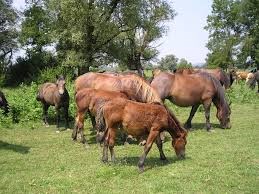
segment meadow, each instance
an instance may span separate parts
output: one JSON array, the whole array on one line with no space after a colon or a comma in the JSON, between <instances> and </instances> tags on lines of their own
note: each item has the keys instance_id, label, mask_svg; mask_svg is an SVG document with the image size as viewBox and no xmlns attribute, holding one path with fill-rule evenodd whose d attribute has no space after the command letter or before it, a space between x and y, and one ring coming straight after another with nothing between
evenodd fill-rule
<instances>
[{"instance_id":1,"label":"meadow","mask_svg":"<svg viewBox=\"0 0 259 194\"><path fill-rule=\"evenodd\" d=\"M216 111L214 106L211 112L211 121L214 132L208 133L204 128L204 113L201 107L193 119L193 130L188 134L185 160L178 160L172 148L169 136L164 144L164 151L167 157L167 162L160 161L158 150L154 144L146 160L144 173L138 173L137 163L143 148L133 141L130 145L125 146L118 140L115 148L116 162L105 164L100 160L102 149L95 141L94 132L90 130L90 121L86 120L85 132L89 145L88 149L78 142L71 141L71 130L56 132L54 120L55 113L50 107L50 114L51 124L48 128L43 125L41 119L42 111L39 103L35 99L37 84L33 83L29 86L22 85L16 88L3 88L11 106L11 111L8 117L0 117L0 193L259 193L259 187L259 119L259 95L254 91L249 90L244 84L237 85L234 83L233 88L227 92L228 99L231 103L231 117L232 129L221 129L215 115ZM174 111L178 119L183 123L189 115L190 108L180 108L166 102L170 109ZM73 83L67 84L71 98L70 115L72 129L75 110L73 96Z\"/></svg>"}]
</instances>

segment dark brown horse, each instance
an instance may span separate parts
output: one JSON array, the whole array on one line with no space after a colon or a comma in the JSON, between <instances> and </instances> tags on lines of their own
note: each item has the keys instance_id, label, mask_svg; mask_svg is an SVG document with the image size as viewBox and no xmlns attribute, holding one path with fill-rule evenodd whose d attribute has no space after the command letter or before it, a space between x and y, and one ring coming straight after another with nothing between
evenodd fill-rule
<instances>
[{"instance_id":1,"label":"dark brown horse","mask_svg":"<svg viewBox=\"0 0 259 194\"><path fill-rule=\"evenodd\" d=\"M0 91L0 108L3 110L5 115L7 115L7 114L9 111L9 106L5 96L3 92Z\"/></svg>"},{"instance_id":2,"label":"dark brown horse","mask_svg":"<svg viewBox=\"0 0 259 194\"><path fill-rule=\"evenodd\" d=\"M48 126L47 116L47 112L50 105L55 107L56 112L57 116L56 122L57 124L57 128L59 128L60 114L60 108L64 108L65 119L66 123L65 127L67 128L68 126L68 116L69 100L69 96L68 92L65 87L65 80L63 76L59 76L61 77L57 77L57 79L56 83L44 83L44 84L40 86L36 99L42 103L43 107L43 119L44 123Z\"/></svg>"},{"instance_id":3,"label":"dark brown horse","mask_svg":"<svg viewBox=\"0 0 259 194\"><path fill-rule=\"evenodd\" d=\"M226 89L230 88L234 80L232 75L230 72L229 74L225 72L225 71L220 68L212 69L196 68L192 69L182 69L175 71L178 72L182 72L183 74L188 73L186 74L190 73L205 72L210 74L220 81L221 85Z\"/></svg>"},{"instance_id":4,"label":"dark brown horse","mask_svg":"<svg viewBox=\"0 0 259 194\"><path fill-rule=\"evenodd\" d=\"M258 71L254 73L252 77L251 75L251 78L247 80L247 84L248 84L250 88L254 89L257 81L258 89L258 94L259 92L259 71Z\"/></svg>"},{"instance_id":5,"label":"dark brown horse","mask_svg":"<svg viewBox=\"0 0 259 194\"><path fill-rule=\"evenodd\" d=\"M179 158L185 158L185 146L187 142L186 139L187 133L184 128L182 128L179 122L176 118L173 113L168 110L164 105L156 104L151 104L135 102L128 100L123 99L119 99L113 100L106 103L102 108L98 110L97 127L99 131L104 131L104 135L100 135L100 140L104 140L103 156L102 159L104 162L108 162L108 148L109 146L112 161L116 160L115 159L113 147L114 147L116 131L121 124L124 131L129 134L135 137L141 137L146 135L148 136L143 155L140 158L138 165L140 172L143 172L144 168L144 162L148 153L150 150L155 140L160 153L160 160L167 160L163 152L161 140L159 134L164 131L168 131L172 138L172 146L174 147L176 154Z\"/></svg>"},{"instance_id":6,"label":"dark brown horse","mask_svg":"<svg viewBox=\"0 0 259 194\"><path fill-rule=\"evenodd\" d=\"M231 113L230 108L226 100L224 90L220 84L218 80L209 74L204 72L190 73L183 73L179 72L174 74L172 73L162 72L155 76L151 84L151 85L158 93L163 100L168 99L175 104L179 106L184 107L193 106L189 117L185 125L186 128L191 128L191 123L192 119L200 104L203 104L205 110L206 126L207 130L209 131L211 127L210 120L210 108L212 101L217 108L217 118L219 119L220 123L223 128L230 128L230 115Z\"/></svg>"},{"instance_id":7,"label":"dark brown horse","mask_svg":"<svg viewBox=\"0 0 259 194\"><path fill-rule=\"evenodd\" d=\"M98 90L90 88L84 88L77 92L75 96L76 106L77 109L76 112L75 126L72 135L72 139L75 140L77 139L77 134L80 133L81 137L81 141L83 144L87 144L87 142L83 134L84 122L85 113L89 111L91 115L95 117L98 109L102 106L107 102L113 99L121 98L128 99L126 95L124 93L111 91Z\"/></svg>"}]
</instances>

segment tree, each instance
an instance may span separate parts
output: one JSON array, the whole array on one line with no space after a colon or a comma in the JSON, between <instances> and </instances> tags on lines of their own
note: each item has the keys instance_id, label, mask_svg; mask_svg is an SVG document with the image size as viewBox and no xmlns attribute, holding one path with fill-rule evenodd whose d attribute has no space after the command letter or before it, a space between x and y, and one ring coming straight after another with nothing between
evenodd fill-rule
<instances>
[{"instance_id":1,"label":"tree","mask_svg":"<svg viewBox=\"0 0 259 194\"><path fill-rule=\"evenodd\" d=\"M16 39L18 35L18 34L15 28L15 23L18 18L18 16L17 11L13 8L12 7L12 1L10 0L0 0L0 77L5 76L3 75L6 70L6 68L11 62L12 55L15 48L16 49L17 48L17 44Z\"/></svg>"},{"instance_id":2,"label":"tree","mask_svg":"<svg viewBox=\"0 0 259 194\"><path fill-rule=\"evenodd\" d=\"M210 32L208 45L207 46L210 52L207 61L209 66L219 66L224 68L235 63L245 64L247 57L251 57L258 65L259 59L259 37L258 33L259 25L259 2L256 0L214 0L212 6L212 13L208 16L207 20L207 24L205 28Z\"/></svg>"},{"instance_id":3,"label":"tree","mask_svg":"<svg viewBox=\"0 0 259 194\"><path fill-rule=\"evenodd\" d=\"M165 70L169 70L172 71L176 69L177 67L178 58L174 55L173 54L169 55L164 56L166 57L161 58L160 62L158 63L161 69Z\"/></svg>"},{"instance_id":4,"label":"tree","mask_svg":"<svg viewBox=\"0 0 259 194\"><path fill-rule=\"evenodd\" d=\"M25 18L23 22L22 23L21 34L20 32L19 40L22 46L27 48L28 53L39 53L43 51L43 47L48 45L51 43L49 18L47 14L46 8L43 1L39 0L35 1L36 0L30 0L26 2L28 7L23 13Z\"/></svg>"},{"instance_id":5,"label":"tree","mask_svg":"<svg viewBox=\"0 0 259 194\"><path fill-rule=\"evenodd\" d=\"M183 58L181 58L178 63L177 65L177 69L186 68L191 68L192 66L192 64L185 59Z\"/></svg>"},{"instance_id":6,"label":"tree","mask_svg":"<svg viewBox=\"0 0 259 194\"><path fill-rule=\"evenodd\" d=\"M110 63L111 62L120 63L126 66L130 69L136 69L141 71L142 67L142 61L147 61L153 58L157 54L156 50L151 47L151 43L158 39L164 34L166 30L163 22L170 19L174 16L173 10L165 0L161 0L157 1L151 0L146 1L142 0L138 0L134 1L128 0L123 1L119 0L97 1L89 0L90 1L76 0L64 0L58 1L50 0L48 4L53 19L54 33L54 37L56 38L58 55L63 59L65 64L70 65L80 65L85 73L89 68L98 66L102 62ZM74 59L80 60L75 61Z\"/></svg>"}]
</instances>

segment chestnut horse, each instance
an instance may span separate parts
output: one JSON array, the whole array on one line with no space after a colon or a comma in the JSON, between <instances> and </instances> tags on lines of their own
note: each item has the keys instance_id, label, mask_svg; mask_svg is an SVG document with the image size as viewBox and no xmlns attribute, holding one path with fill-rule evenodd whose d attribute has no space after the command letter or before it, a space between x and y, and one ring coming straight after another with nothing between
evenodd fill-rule
<instances>
[{"instance_id":1,"label":"chestnut horse","mask_svg":"<svg viewBox=\"0 0 259 194\"><path fill-rule=\"evenodd\" d=\"M89 111L91 115L96 116L97 110L107 102L113 99L122 98L127 99L127 97L124 93L111 91L98 90L90 88L84 88L77 92L75 96L76 106L77 109L76 112L75 126L72 135L72 139L75 140L77 139L77 133L81 133L81 141L83 144L87 144L87 142L84 136L83 131L84 123L84 119L85 113Z\"/></svg>"},{"instance_id":2,"label":"chestnut horse","mask_svg":"<svg viewBox=\"0 0 259 194\"><path fill-rule=\"evenodd\" d=\"M144 152L139 161L138 165L140 172L144 172L144 162L148 153L151 149L152 145L155 140L160 153L160 160L166 160L162 147L162 142L159 135L162 132L166 130L172 137L172 146L174 147L176 154L179 158L185 158L185 146L187 142L186 139L187 133L172 112L170 111L163 105L156 103L151 104L135 102L128 100L119 98L121 99L112 100L106 103L103 107L98 110L97 123L97 130L103 132L99 139L104 141L103 155L102 160L107 163L108 159L108 146L111 154L111 160L114 161L115 160L114 149L113 150L115 141L116 131L121 124L124 131L129 134L137 138L142 136L147 135L147 141L144 148Z\"/></svg>"},{"instance_id":3,"label":"chestnut horse","mask_svg":"<svg viewBox=\"0 0 259 194\"><path fill-rule=\"evenodd\" d=\"M68 92L65 87L65 80L63 76L58 77L57 75L57 79L56 83L44 83L44 84L40 86L36 99L42 103L43 107L43 119L44 123L48 126L47 116L47 112L50 105L55 107L56 112L57 116L56 122L57 124L57 128L59 128L60 113L60 108L64 107L65 119L66 123L65 126L67 129L68 125L68 116L69 100L69 96Z\"/></svg>"},{"instance_id":4,"label":"chestnut horse","mask_svg":"<svg viewBox=\"0 0 259 194\"><path fill-rule=\"evenodd\" d=\"M179 106L184 107L193 106L189 117L185 125L186 128L191 128L191 123L192 119L198 108L200 104L203 104L205 110L206 126L207 130L209 131L211 127L210 120L210 108L212 101L217 108L217 117L220 121L221 127L226 128L230 128L230 108L226 100L224 90L219 81L215 78L209 74L204 72L199 72L190 74L181 72L175 73L161 72L155 76L151 84L152 87L157 91L160 96L162 100L168 99L175 104Z\"/></svg>"},{"instance_id":5,"label":"chestnut horse","mask_svg":"<svg viewBox=\"0 0 259 194\"><path fill-rule=\"evenodd\" d=\"M0 108L5 112L3 112L6 116L9 111L9 106L5 96L3 92L0 91Z\"/></svg>"}]
</instances>

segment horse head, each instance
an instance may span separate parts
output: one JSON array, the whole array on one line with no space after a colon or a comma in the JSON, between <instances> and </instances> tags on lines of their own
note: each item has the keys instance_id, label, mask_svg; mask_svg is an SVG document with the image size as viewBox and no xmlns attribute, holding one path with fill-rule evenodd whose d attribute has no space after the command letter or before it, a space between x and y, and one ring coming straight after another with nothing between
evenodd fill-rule
<instances>
[{"instance_id":1,"label":"horse head","mask_svg":"<svg viewBox=\"0 0 259 194\"><path fill-rule=\"evenodd\" d=\"M172 139L172 145L178 158L180 159L184 159L185 157L185 146L187 143L186 136L187 138L187 133L184 129L184 131L180 133L177 137L174 138L176 139Z\"/></svg>"},{"instance_id":2,"label":"horse head","mask_svg":"<svg viewBox=\"0 0 259 194\"><path fill-rule=\"evenodd\" d=\"M60 95L63 95L65 90L65 83L66 85L65 79L63 75L59 76L56 76L57 79L56 84L58 88L58 91Z\"/></svg>"},{"instance_id":3,"label":"horse head","mask_svg":"<svg viewBox=\"0 0 259 194\"><path fill-rule=\"evenodd\" d=\"M231 128L230 117L231 113L230 104L226 104L226 105L217 110L217 115L216 115L220 122L220 126L224 129L227 129L225 128L229 129Z\"/></svg>"}]
</instances>

